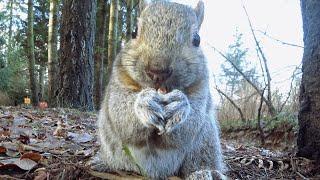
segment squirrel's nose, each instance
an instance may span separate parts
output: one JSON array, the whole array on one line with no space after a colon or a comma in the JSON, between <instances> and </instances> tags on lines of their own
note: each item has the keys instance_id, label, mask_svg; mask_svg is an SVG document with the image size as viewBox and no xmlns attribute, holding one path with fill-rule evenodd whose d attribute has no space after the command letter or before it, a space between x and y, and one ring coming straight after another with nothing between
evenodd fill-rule
<instances>
[{"instance_id":1,"label":"squirrel's nose","mask_svg":"<svg viewBox=\"0 0 320 180\"><path fill-rule=\"evenodd\" d=\"M146 68L146 73L150 78L150 79L154 81L154 82L161 83L165 81L171 76L172 72L172 70L170 69L154 69L148 68L147 70Z\"/></svg>"}]
</instances>

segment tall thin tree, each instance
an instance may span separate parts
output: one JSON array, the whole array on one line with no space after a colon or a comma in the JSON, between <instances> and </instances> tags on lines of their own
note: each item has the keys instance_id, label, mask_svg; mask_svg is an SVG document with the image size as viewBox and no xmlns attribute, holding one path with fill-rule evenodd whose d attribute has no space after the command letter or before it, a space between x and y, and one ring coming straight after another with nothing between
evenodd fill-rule
<instances>
[{"instance_id":1,"label":"tall thin tree","mask_svg":"<svg viewBox=\"0 0 320 180\"><path fill-rule=\"evenodd\" d=\"M9 57L11 57L12 49L12 44L13 28L13 5L15 2L14 0L10 0L9 3L9 31L8 35L9 33L8 44L8 53Z\"/></svg>"},{"instance_id":2,"label":"tall thin tree","mask_svg":"<svg viewBox=\"0 0 320 180\"><path fill-rule=\"evenodd\" d=\"M57 40L58 34L58 21L57 17L58 13L58 6L59 0L50 0L50 11L49 15L48 34L48 93L49 103L52 107L56 104L55 99L55 93L57 89L57 83L58 63Z\"/></svg>"},{"instance_id":3,"label":"tall thin tree","mask_svg":"<svg viewBox=\"0 0 320 180\"><path fill-rule=\"evenodd\" d=\"M96 21L97 29L96 27L95 53L94 57L95 65L95 101L96 109L99 109L101 100L102 99L103 85L103 77L105 53L105 39L106 33L107 13L107 0L98 0Z\"/></svg>"},{"instance_id":4,"label":"tall thin tree","mask_svg":"<svg viewBox=\"0 0 320 180\"><path fill-rule=\"evenodd\" d=\"M126 41L129 41L131 39L133 30L133 0L127 0L126 5L127 5L126 10L127 10L126 15Z\"/></svg>"},{"instance_id":5,"label":"tall thin tree","mask_svg":"<svg viewBox=\"0 0 320 180\"><path fill-rule=\"evenodd\" d=\"M109 31L108 38L108 63L107 76L107 80L106 82L108 83L110 78L112 67L113 62L116 56L117 50L117 43L118 25L118 12L119 0L111 0L110 9Z\"/></svg>"},{"instance_id":6,"label":"tall thin tree","mask_svg":"<svg viewBox=\"0 0 320 180\"><path fill-rule=\"evenodd\" d=\"M29 64L29 71L30 81L31 99L32 103L35 107L38 103L38 91L36 79L35 68L35 62L34 43L34 35L33 31L34 17L33 4L33 0L28 0L28 18L27 25L28 23L27 38L27 48Z\"/></svg>"},{"instance_id":7,"label":"tall thin tree","mask_svg":"<svg viewBox=\"0 0 320 180\"><path fill-rule=\"evenodd\" d=\"M71 0L64 0L62 11L61 38L61 42L60 73L60 83L58 99L60 105L64 107L77 108L85 110L94 110L93 97L93 89L94 67L93 55L96 19L96 0L77 1Z\"/></svg>"}]
</instances>

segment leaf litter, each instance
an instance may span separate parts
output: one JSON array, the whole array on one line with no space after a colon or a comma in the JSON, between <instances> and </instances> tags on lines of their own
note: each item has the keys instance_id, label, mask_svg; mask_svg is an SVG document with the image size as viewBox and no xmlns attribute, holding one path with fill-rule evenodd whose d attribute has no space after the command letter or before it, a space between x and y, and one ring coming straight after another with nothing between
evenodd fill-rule
<instances>
[{"instance_id":1,"label":"leaf litter","mask_svg":"<svg viewBox=\"0 0 320 180\"><path fill-rule=\"evenodd\" d=\"M88 113L67 109L39 109L11 107L0 107L0 179L34 179L38 180L51 179L147 179L142 176L131 172L98 172L93 170L88 166L88 162L97 152L99 147L96 136L96 123L97 117L95 113ZM222 140L222 145L224 152L225 160L228 170L225 174L231 179L303 179L307 178L320 179L320 167L314 161L303 158L295 157L293 153L289 151L285 152L280 152L241 143L235 141ZM178 180L182 178L174 177L168 178Z\"/></svg>"}]
</instances>

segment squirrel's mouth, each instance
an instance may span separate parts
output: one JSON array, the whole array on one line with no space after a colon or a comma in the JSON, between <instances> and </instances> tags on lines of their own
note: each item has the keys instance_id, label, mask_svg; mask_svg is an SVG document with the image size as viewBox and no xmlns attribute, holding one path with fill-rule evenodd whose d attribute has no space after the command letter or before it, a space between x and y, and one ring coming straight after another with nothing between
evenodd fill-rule
<instances>
[{"instance_id":1,"label":"squirrel's mouth","mask_svg":"<svg viewBox=\"0 0 320 180\"><path fill-rule=\"evenodd\" d=\"M171 91L171 88L167 85L164 83L154 83L153 85L153 89L154 88L158 91L160 91L164 93L164 94Z\"/></svg>"}]
</instances>

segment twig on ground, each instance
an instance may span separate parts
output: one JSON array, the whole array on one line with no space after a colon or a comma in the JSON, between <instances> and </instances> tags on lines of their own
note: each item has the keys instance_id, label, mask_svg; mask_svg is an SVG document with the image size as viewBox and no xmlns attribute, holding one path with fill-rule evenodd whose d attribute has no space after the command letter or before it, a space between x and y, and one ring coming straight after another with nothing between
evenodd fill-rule
<instances>
[{"instance_id":1,"label":"twig on ground","mask_svg":"<svg viewBox=\"0 0 320 180\"><path fill-rule=\"evenodd\" d=\"M308 180L310 178L307 178L300 173L301 172L296 171L296 174L300 177L305 180Z\"/></svg>"}]
</instances>

